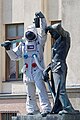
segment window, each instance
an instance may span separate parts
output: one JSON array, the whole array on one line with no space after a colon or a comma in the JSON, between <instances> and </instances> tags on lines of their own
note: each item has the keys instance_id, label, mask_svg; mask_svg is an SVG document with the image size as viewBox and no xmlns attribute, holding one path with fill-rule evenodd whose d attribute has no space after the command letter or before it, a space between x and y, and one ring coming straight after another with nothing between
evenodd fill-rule
<instances>
[{"instance_id":1,"label":"window","mask_svg":"<svg viewBox=\"0 0 80 120\"><path fill-rule=\"evenodd\" d=\"M12 120L12 116L17 116L17 113L1 113L1 120Z\"/></svg>"},{"instance_id":2,"label":"window","mask_svg":"<svg viewBox=\"0 0 80 120\"><path fill-rule=\"evenodd\" d=\"M22 60L16 61L18 62L10 60L9 56L8 56L6 52L6 80L21 80L22 78L21 67L22 69ZM8 24L10 25L6 25L6 40L11 40L9 41L20 39L23 37L24 33L24 24ZM17 43L16 43L12 45L12 48L14 48L19 44Z\"/></svg>"}]
</instances>

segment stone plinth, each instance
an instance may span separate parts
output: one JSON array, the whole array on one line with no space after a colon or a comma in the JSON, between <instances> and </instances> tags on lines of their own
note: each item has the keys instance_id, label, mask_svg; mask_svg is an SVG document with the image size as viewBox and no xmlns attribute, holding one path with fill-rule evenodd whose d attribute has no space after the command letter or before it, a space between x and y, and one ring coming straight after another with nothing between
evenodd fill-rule
<instances>
[{"instance_id":1,"label":"stone plinth","mask_svg":"<svg viewBox=\"0 0 80 120\"><path fill-rule=\"evenodd\" d=\"M47 117L43 117L39 114L35 115L30 115L22 116L12 117L12 120L80 120L80 113L73 113L71 114L62 114L64 115L52 114L45 116Z\"/></svg>"}]
</instances>

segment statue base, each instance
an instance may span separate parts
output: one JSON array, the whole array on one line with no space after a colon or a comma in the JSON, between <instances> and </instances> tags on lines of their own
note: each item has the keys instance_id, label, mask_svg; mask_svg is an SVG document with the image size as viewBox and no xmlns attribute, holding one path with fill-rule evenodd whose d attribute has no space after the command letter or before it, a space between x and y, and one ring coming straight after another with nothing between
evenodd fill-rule
<instances>
[{"instance_id":1,"label":"statue base","mask_svg":"<svg viewBox=\"0 0 80 120\"><path fill-rule=\"evenodd\" d=\"M12 117L12 120L80 120L80 112L78 113L69 113L60 115L56 114L50 114L45 117L42 117L41 114L31 115L20 116Z\"/></svg>"}]
</instances>

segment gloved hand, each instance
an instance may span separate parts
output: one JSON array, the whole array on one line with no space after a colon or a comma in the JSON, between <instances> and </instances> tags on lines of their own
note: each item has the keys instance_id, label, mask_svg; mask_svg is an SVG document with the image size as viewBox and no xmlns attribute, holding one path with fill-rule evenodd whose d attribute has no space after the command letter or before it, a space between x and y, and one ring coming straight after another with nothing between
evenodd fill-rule
<instances>
[{"instance_id":1,"label":"gloved hand","mask_svg":"<svg viewBox=\"0 0 80 120\"><path fill-rule=\"evenodd\" d=\"M49 31L53 31L52 30L51 26L47 26L49 27L46 27L45 31L46 35L48 31L51 32Z\"/></svg>"},{"instance_id":2,"label":"gloved hand","mask_svg":"<svg viewBox=\"0 0 80 120\"><path fill-rule=\"evenodd\" d=\"M11 41L6 41L2 44L1 45L3 48L4 46L6 50L10 50L11 45Z\"/></svg>"},{"instance_id":3,"label":"gloved hand","mask_svg":"<svg viewBox=\"0 0 80 120\"><path fill-rule=\"evenodd\" d=\"M43 72L43 79L46 83L49 79L49 75L48 72L44 71Z\"/></svg>"},{"instance_id":4,"label":"gloved hand","mask_svg":"<svg viewBox=\"0 0 80 120\"><path fill-rule=\"evenodd\" d=\"M42 12L40 11L41 12L36 12L35 15L36 16L40 18L44 18L44 16Z\"/></svg>"}]
</instances>

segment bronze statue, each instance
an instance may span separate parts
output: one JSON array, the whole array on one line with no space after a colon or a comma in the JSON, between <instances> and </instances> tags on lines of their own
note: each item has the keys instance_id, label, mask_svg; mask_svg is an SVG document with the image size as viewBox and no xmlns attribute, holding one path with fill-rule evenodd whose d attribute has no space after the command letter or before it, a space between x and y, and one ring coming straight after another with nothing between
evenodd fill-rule
<instances>
[{"instance_id":1,"label":"bronze statue","mask_svg":"<svg viewBox=\"0 0 80 120\"><path fill-rule=\"evenodd\" d=\"M47 76L50 69L52 73L52 77L53 76L51 81L52 81L53 86L54 84L54 91L55 89L54 96L54 106L52 110L52 112L61 114L63 113L74 112L74 109L71 104L68 98L66 91L66 82L67 68L66 59L70 46L70 34L62 28L61 24L59 24L61 23L55 24L47 27L46 30L46 34L49 30L49 32L51 35L51 37L55 39L55 41L53 45L52 46L52 60L51 62L44 71L43 73L44 75L45 81L47 77L48 79L48 76Z\"/></svg>"}]
</instances>

